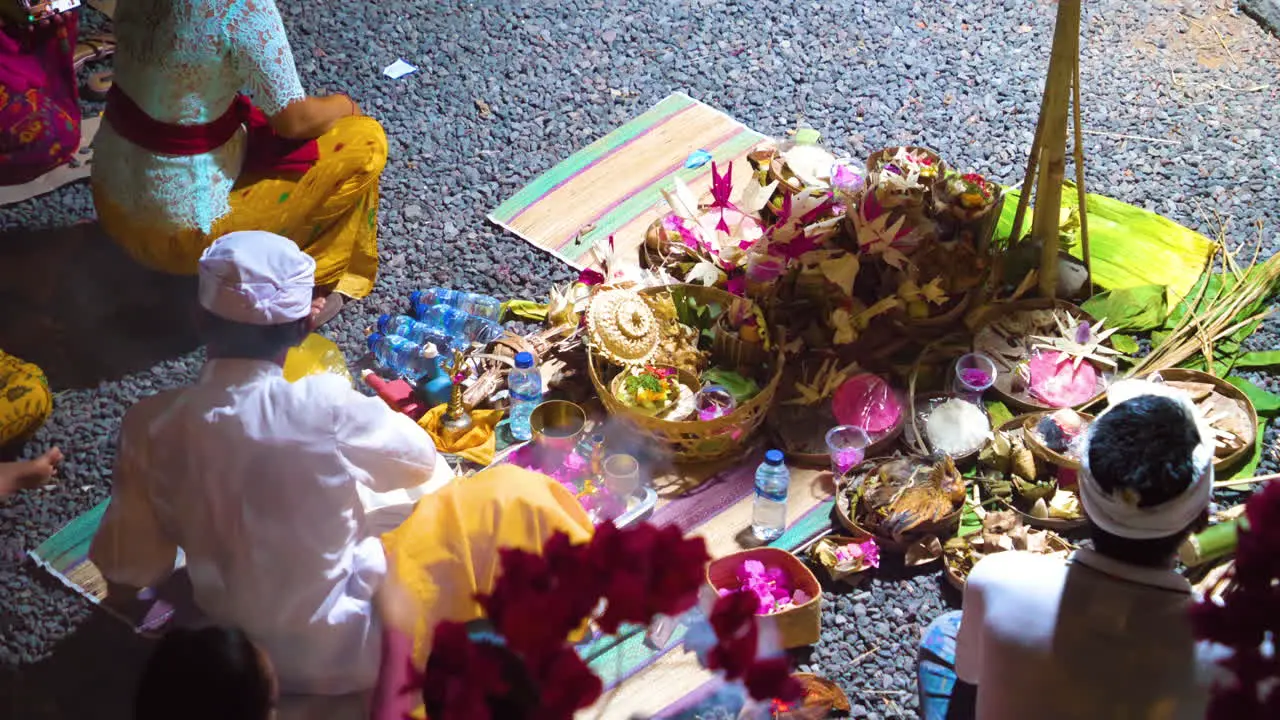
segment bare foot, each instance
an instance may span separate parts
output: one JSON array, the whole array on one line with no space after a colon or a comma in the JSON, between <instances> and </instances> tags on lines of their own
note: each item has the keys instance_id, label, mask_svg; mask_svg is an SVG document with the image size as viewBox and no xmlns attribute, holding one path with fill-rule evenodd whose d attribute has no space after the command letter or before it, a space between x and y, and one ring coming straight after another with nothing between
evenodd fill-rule
<instances>
[{"instance_id":1,"label":"bare foot","mask_svg":"<svg viewBox=\"0 0 1280 720\"><path fill-rule=\"evenodd\" d=\"M59 448L54 447L36 459L6 463L0 463L0 497L6 497L18 490L36 488L48 482L52 479L63 456Z\"/></svg>"}]
</instances>

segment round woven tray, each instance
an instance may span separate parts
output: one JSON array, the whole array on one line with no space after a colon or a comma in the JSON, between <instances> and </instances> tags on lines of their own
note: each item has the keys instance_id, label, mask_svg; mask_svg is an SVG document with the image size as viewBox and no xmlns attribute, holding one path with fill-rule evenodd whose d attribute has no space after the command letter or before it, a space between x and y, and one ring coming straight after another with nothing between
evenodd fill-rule
<instances>
[{"instance_id":1,"label":"round woven tray","mask_svg":"<svg viewBox=\"0 0 1280 720\"><path fill-rule=\"evenodd\" d=\"M981 324L974 336L973 349L978 352L985 352L978 346L977 338L984 333L991 333L989 326L994 322L1014 312L1054 308L1066 311L1078 319L1086 320L1093 325L1097 320L1077 306L1061 300L1053 301L1046 299L1033 299L1010 303L993 308L982 315L979 319ZM1037 400L1026 391L1014 392L1011 385L1012 377L1007 368L998 366L998 370L994 385L989 389L993 394L1012 409L1027 412L1060 410ZM1099 369L1099 377L1097 391L1090 399L1072 407L1079 408L1090 406L1105 395L1107 386L1113 381L1114 371Z\"/></svg>"},{"instance_id":2,"label":"round woven tray","mask_svg":"<svg viewBox=\"0 0 1280 720\"><path fill-rule=\"evenodd\" d=\"M854 520L858 498L854 498L847 509L844 497L844 487L837 488L837 498L835 504L836 516L841 525L857 535L869 535L875 538L877 543L881 548L898 553L905 553L913 543L932 534L942 539L952 536L958 528L963 510L963 506L934 523L923 525L907 534L900 540L873 531L862 526ZM881 464L897 459L893 457L881 457L864 462L856 471L855 476L865 476L877 470Z\"/></svg>"},{"instance_id":3,"label":"round woven tray","mask_svg":"<svg viewBox=\"0 0 1280 720\"><path fill-rule=\"evenodd\" d=\"M1253 403L1240 389L1218 377L1201 371L1175 368L1158 371L1163 380L1178 382L1206 383L1214 386L1214 392L1243 403L1250 417L1250 427L1256 428L1258 421L1257 411ZM1242 448L1227 456L1215 460L1213 464L1215 471L1222 472L1234 468L1251 456L1257 439L1255 433Z\"/></svg>"},{"instance_id":4,"label":"round woven tray","mask_svg":"<svg viewBox=\"0 0 1280 720\"><path fill-rule=\"evenodd\" d=\"M708 421L666 421L648 416L620 402L610 390L612 376L606 374L607 369L588 345L587 352L589 377L606 411L632 426L637 432L672 451L674 461L680 463L708 462L722 459L740 450L761 426L773 402L784 368L784 357L780 348L775 347L766 363L760 367L761 392L723 417ZM719 289L697 285L673 285L644 289L641 294L652 295L678 288L687 296L704 305L714 303L726 308L737 297ZM713 353L713 365L717 359Z\"/></svg>"},{"instance_id":5,"label":"round woven tray","mask_svg":"<svg viewBox=\"0 0 1280 720\"><path fill-rule=\"evenodd\" d=\"M1062 532L1070 531L1087 525L1087 519L1083 517L1073 519L1053 518L1037 518L1019 508L1012 502L1001 499L997 502L1001 507L1015 512L1025 524L1035 528L1046 529ZM1021 428L1026 436L1025 425L1032 420L1043 416L1043 413L1030 413L1018 416L1002 424L998 429L1005 432ZM1036 457L1037 461L1057 465L1049 459L1037 453L1033 444L1028 442L1028 446Z\"/></svg>"}]
</instances>

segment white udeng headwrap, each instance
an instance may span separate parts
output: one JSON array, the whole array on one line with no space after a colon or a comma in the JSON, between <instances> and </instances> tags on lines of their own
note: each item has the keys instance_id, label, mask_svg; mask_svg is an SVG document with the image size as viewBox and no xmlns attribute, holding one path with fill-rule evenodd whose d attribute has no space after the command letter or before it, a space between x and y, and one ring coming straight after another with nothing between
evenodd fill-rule
<instances>
[{"instance_id":1,"label":"white udeng headwrap","mask_svg":"<svg viewBox=\"0 0 1280 720\"><path fill-rule=\"evenodd\" d=\"M1109 407L1099 416L1098 421L1119 404L1142 395L1153 395L1169 398L1181 404L1196 421L1201 440L1193 454L1193 461L1200 470L1198 476L1181 495L1157 506L1141 508L1136 505L1136 499L1104 492L1090 473L1088 461L1088 446L1098 425L1096 421L1089 429L1082 455L1082 465L1078 478L1081 500L1090 521L1106 532L1119 537L1142 540L1172 536L1186 529L1209 506L1214 479L1212 435L1204 425L1194 404L1187 393L1162 383L1143 380L1125 380L1113 384L1107 391Z\"/></svg>"},{"instance_id":2,"label":"white udeng headwrap","mask_svg":"<svg viewBox=\"0 0 1280 720\"><path fill-rule=\"evenodd\" d=\"M259 231L245 231L228 234L217 239L204 253L199 262L199 302L205 309L228 320L253 325L272 325L281 324L310 316L316 264L313 258L301 251L293 241L275 234Z\"/></svg>"}]
</instances>

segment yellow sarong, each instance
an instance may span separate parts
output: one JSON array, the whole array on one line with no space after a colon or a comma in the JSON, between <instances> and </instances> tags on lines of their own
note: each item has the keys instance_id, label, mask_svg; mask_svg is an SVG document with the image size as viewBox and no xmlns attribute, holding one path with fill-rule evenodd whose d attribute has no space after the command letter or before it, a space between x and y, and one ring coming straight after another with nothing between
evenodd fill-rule
<instances>
[{"instance_id":1,"label":"yellow sarong","mask_svg":"<svg viewBox=\"0 0 1280 720\"><path fill-rule=\"evenodd\" d=\"M330 131L318 138L319 160L302 177L241 178L229 198L231 211L214 224L211 234L190 228L179 232L159 231L147 219L128 212L112 202L107 192L94 185L94 200L102 226L136 261L152 269L173 274L195 274L201 253L217 238L234 231L257 230L272 232L291 239L317 261L316 284L358 300L371 292L377 273L377 213L379 198L379 179L387 161L388 147L385 132L377 121L366 116L340 119Z\"/></svg>"},{"instance_id":2,"label":"yellow sarong","mask_svg":"<svg viewBox=\"0 0 1280 720\"><path fill-rule=\"evenodd\" d=\"M540 553L544 543L557 532L565 532L574 544L589 542L595 528L585 511L570 491L545 475L510 465L501 465L483 470L472 477L461 479L419 501L412 514L399 528L382 537L389 558L403 583L423 603L425 617L419 621L414 634L414 660L418 667L424 666L436 625L441 621L469 622L483 617L483 611L473 597L491 592L501 569L498 551L506 547Z\"/></svg>"},{"instance_id":3,"label":"yellow sarong","mask_svg":"<svg viewBox=\"0 0 1280 720\"><path fill-rule=\"evenodd\" d=\"M47 420L52 410L52 397L43 371L37 366L0 351L0 447L29 437Z\"/></svg>"}]
</instances>

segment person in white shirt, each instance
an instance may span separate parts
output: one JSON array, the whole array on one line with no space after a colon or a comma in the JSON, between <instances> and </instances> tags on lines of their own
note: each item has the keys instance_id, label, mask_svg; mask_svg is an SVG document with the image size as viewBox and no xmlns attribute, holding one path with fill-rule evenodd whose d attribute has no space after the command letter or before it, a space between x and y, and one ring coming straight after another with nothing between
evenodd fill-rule
<instances>
[{"instance_id":1,"label":"person in white shirt","mask_svg":"<svg viewBox=\"0 0 1280 720\"><path fill-rule=\"evenodd\" d=\"M921 645L919 685L922 717L928 720L977 717L983 720L1101 720L1125 718L1188 720L1203 718L1215 677L1213 648L1196 644L1187 611L1191 598L1191 585L1174 569L1177 550L1184 539L1206 522L1213 481L1213 445L1188 395L1158 382L1124 381L1113 385L1108 394L1110 405L1091 426L1084 440L1078 490L1090 524L1092 549L1079 549L1065 561L1023 552L1000 553L980 560L967 579L962 611L944 614L927 629Z\"/></svg>"},{"instance_id":2,"label":"person in white shirt","mask_svg":"<svg viewBox=\"0 0 1280 720\"><path fill-rule=\"evenodd\" d=\"M108 582L134 588L153 587L174 570L177 550L182 549L197 605L214 623L241 628L269 655L284 693L338 695L368 691L375 683L379 665L382 624L374 607L380 603L388 565L383 545L371 527L362 501L374 494L415 487L419 495L449 479L426 432L376 398L365 397L336 375L315 375L290 383L281 375L285 355L312 329L315 262L291 241L266 232L240 232L220 237L204 254L199 263L199 298L208 358L196 385L143 399L126 413L120 434L112 498L89 554Z\"/></svg>"}]
</instances>

